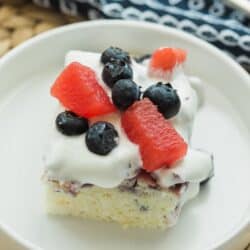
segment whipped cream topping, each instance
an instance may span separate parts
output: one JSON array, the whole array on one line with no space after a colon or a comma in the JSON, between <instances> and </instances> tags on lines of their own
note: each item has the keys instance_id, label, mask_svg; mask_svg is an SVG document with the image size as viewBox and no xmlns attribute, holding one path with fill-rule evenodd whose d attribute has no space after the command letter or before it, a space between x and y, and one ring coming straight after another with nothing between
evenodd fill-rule
<instances>
[{"instance_id":1,"label":"whipped cream topping","mask_svg":"<svg viewBox=\"0 0 250 250\"><path fill-rule=\"evenodd\" d=\"M101 156L90 152L85 144L85 135L69 137L61 134L53 124L50 146L44 156L47 178L62 181L75 181L81 184L89 183L106 188L116 187L126 179L134 177L142 164L139 151L138 146L130 142L126 135L121 128L119 114L113 114L95 118L90 120L90 124L98 120L111 122L117 130L119 135L119 141L118 146L111 151L107 156ZM160 169L153 174L157 177L158 183L164 187L168 187L177 183L192 182L197 185L197 183L208 177L212 167L211 157L206 153L189 149L188 153L185 158L170 169ZM174 118L170 120L175 128L183 137L188 142L191 135L193 121L199 105L198 97L195 90L197 86L201 89L199 79L190 79L194 88L190 84L189 79L184 73L181 66L175 69L171 77L171 85L176 89L181 101L181 107L179 112ZM66 66L72 62L78 62L87 66L95 71L98 81L106 91L109 97L111 95L111 91L102 80L101 76L103 67L100 61L100 53L76 51L71 51L66 55L65 64ZM148 60L144 61L143 64L139 64L132 60L132 67L134 75L133 80L144 90L151 85L161 81L165 83L167 79L162 79L148 76Z\"/></svg>"},{"instance_id":2,"label":"whipped cream topping","mask_svg":"<svg viewBox=\"0 0 250 250\"><path fill-rule=\"evenodd\" d=\"M183 182L199 183L204 180L212 174L213 170L213 160L212 155L206 152L189 148L187 153L185 157L170 168L163 168L155 171L153 174L156 178L158 180L158 184L163 187L167 188L176 184L185 183Z\"/></svg>"},{"instance_id":3,"label":"whipped cream topping","mask_svg":"<svg viewBox=\"0 0 250 250\"><path fill-rule=\"evenodd\" d=\"M107 156L103 156L95 154L89 151L85 143L85 134L78 136L66 136L57 131L57 130L54 124L51 136L51 142L45 158L45 164L47 171L47 176L52 179L63 181L76 181L82 184L88 183L89 184L94 184L101 187L110 188L118 186L124 179L128 179L135 176L142 165L140 157L138 157L139 153L138 146L130 142L121 127L120 120L120 116L117 114L112 114L101 117L101 116L90 120L90 124L99 121L106 121L112 123L118 132L119 136L118 146L113 149ZM58 111L58 113L63 110Z\"/></svg>"}]
</instances>

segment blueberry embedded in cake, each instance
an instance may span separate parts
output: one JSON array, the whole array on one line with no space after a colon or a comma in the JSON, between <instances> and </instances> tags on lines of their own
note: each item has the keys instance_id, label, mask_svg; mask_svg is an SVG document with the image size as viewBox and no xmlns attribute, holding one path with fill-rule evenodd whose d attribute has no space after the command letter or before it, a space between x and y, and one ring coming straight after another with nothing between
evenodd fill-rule
<instances>
[{"instance_id":1,"label":"blueberry embedded in cake","mask_svg":"<svg viewBox=\"0 0 250 250\"><path fill-rule=\"evenodd\" d=\"M137 62L125 51L116 47L109 47L102 54L87 52L71 51L66 55L65 68L58 77L51 88L51 95L56 98L59 102L54 121L52 121L50 143L44 158L45 172L44 176L46 188L47 206L48 213L75 216L100 220L118 222L124 227L159 228L165 228L175 224L184 203L198 195L201 184L213 174L213 163L212 156L204 151L192 149L189 144L194 119L199 106L198 95L183 70L183 65L186 59L186 53L183 49L171 48L160 48L154 51L151 56L144 57Z\"/></svg>"}]
</instances>

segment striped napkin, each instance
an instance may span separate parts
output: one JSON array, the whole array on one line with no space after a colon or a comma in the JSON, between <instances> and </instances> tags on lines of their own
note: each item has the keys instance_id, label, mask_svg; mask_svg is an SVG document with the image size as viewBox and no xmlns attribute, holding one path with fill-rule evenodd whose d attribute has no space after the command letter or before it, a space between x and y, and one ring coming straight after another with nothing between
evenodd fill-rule
<instances>
[{"instance_id":1,"label":"striped napkin","mask_svg":"<svg viewBox=\"0 0 250 250\"><path fill-rule=\"evenodd\" d=\"M82 15L86 16L90 19L106 18L111 19L126 19L141 20L158 23L168 26L174 27L188 32L213 44L233 57L240 63L250 68L250 19L240 11L225 6L221 0L32 0L38 4L47 7L53 7L67 14L74 15Z\"/></svg>"}]
</instances>

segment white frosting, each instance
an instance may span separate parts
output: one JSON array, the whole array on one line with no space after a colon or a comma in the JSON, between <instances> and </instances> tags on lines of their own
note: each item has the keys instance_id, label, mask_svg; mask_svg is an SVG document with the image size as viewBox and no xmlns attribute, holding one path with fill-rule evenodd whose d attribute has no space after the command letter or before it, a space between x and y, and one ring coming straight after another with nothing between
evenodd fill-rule
<instances>
[{"instance_id":1,"label":"white frosting","mask_svg":"<svg viewBox=\"0 0 250 250\"><path fill-rule=\"evenodd\" d=\"M116 128L119 134L119 144L106 156L101 156L90 152L85 145L85 135L69 137L63 135L56 130L55 125L53 128L50 145L45 156L45 164L48 178L50 178L62 181L67 180L73 180L82 184L89 183L102 187L110 188L118 186L123 180L134 176L139 167L142 165L139 152L137 146L129 141L121 128L119 114L112 114L90 120L92 122L99 120L105 120L111 122ZM163 186L169 187L172 184L178 183L173 177L179 176L179 181L184 182L194 182L195 185L208 176L212 165L209 161L210 157L204 153L190 149L186 157L181 161L176 164L176 166L168 170L162 169L155 172L159 183ZM181 101L181 110L171 122L176 129L188 143L191 133L193 120L198 108L198 100L196 92L191 86L187 78L181 68L177 68L173 74L171 84L177 91ZM100 54L96 53L76 51L71 51L66 55L65 66L76 61L93 69L96 73L99 82L107 92L110 97L111 95L110 89L102 82L101 75L103 66L100 62ZM166 81L161 79L152 78L148 76L147 61L142 64L138 64L132 60L132 66L134 74L133 80L144 89L153 84L159 81Z\"/></svg>"},{"instance_id":2,"label":"white frosting","mask_svg":"<svg viewBox=\"0 0 250 250\"><path fill-rule=\"evenodd\" d=\"M198 183L206 179L212 173L213 169L213 161L212 157L209 153L202 151L189 148L187 154L184 158L169 169L165 168L160 169L154 172L154 176L156 177L160 186L167 188L176 184L187 182Z\"/></svg>"},{"instance_id":3,"label":"white frosting","mask_svg":"<svg viewBox=\"0 0 250 250\"><path fill-rule=\"evenodd\" d=\"M187 187L183 192L180 197L180 201L179 204L180 208L188 201L192 199L196 196L198 195L200 188L200 184L198 183L193 183L191 182L190 184L189 182Z\"/></svg>"},{"instance_id":4,"label":"white frosting","mask_svg":"<svg viewBox=\"0 0 250 250\"><path fill-rule=\"evenodd\" d=\"M91 184L106 188L111 188L117 186L125 179L131 178L135 176L138 170L142 165L139 155L138 146L130 142L121 128L119 114L113 114L102 117L95 118L90 121L92 123L99 120L103 121L107 121L113 124L119 135L118 146L113 149L107 156L103 156L95 154L89 151L85 143L85 134L78 136L65 136L58 132L54 125L53 132L52 130L50 147L47 151L45 158L45 164L47 171L47 176L50 178L62 181L67 181L75 180L82 184L88 183Z\"/></svg>"}]
</instances>

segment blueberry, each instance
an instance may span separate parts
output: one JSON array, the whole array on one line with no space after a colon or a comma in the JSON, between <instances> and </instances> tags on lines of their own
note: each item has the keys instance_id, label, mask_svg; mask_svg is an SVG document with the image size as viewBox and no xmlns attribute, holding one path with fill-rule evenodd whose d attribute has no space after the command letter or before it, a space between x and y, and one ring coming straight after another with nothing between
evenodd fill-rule
<instances>
[{"instance_id":1,"label":"blueberry","mask_svg":"<svg viewBox=\"0 0 250 250\"><path fill-rule=\"evenodd\" d=\"M103 69L102 76L103 81L111 88L112 88L115 83L116 82L121 79L132 79L133 75L133 72L131 68L128 64L123 61L117 60L113 60L110 62L106 63Z\"/></svg>"},{"instance_id":2,"label":"blueberry","mask_svg":"<svg viewBox=\"0 0 250 250\"><path fill-rule=\"evenodd\" d=\"M146 97L150 99L158 108L159 112L161 112L164 116L164 117L168 119L173 117L174 116L179 112L181 104L180 99L175 89L172 88L171 84L164 84L160 82L147 88L143 95L144 99Z\"/></svg>"},{"instance_id":3,"label":"blueberry","mask_svg":"<svg viewBox=\"0 0 250 250\"><path fill-rule=\"evenodd\" d=\"M140 90L139 86L130 79L121 79L115 83L112 89L112 99L114 104L121 110L125 110L137 100L141 99L140 98Z\"/></svg>"},{"instance_id":4,"label":"blueberry","mask_svg":"<svg viewBox=\"0 0 250 250\"><path fill-rule=\"evenodd\" d=\"M129 54L121 49L116 47L109 47L102 53L101 58L101 62L104 64L108 63L106 62L111 62L112 59L117 59L125 62L129 64L131 61Z\"/></svg>"},{"instance_id":5,"label":"blueberry","mask_svg":"<svg viewBox=\"0 0 250 250\"><path fill-rule=\"evenodd\" d=\"M114 149L117 145L118 138L118 134L116 130L112 124L107 122L103 122L101 121L93 124L89 129L86 134L86 138L85 138L88 149L92 152L99 155L106 155Z\"/></svg>"},{"instance_id":6,"label":"blueberry","mask_svg":"<svg viewBox=\"0 0 250 250\"><path fill-rule=\"evenodd\" d=\"M83 134L85 132L88 130L88 120L84 118L78 116L72 112L68 111L64 111L57 116L56 121L56 126L57 128L62 134L70 136Z\"/></svg>"}]
</instances>

